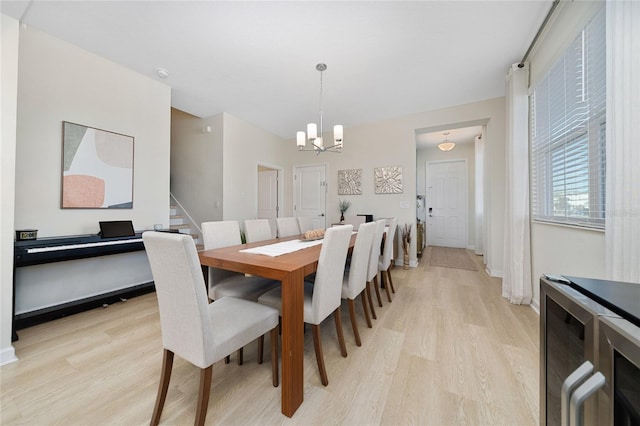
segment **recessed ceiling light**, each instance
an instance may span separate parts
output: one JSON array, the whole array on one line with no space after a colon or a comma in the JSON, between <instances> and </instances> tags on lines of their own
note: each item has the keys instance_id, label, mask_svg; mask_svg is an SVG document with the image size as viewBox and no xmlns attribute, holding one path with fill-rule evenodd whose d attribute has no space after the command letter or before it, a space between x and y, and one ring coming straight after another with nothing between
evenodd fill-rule
<instances>
[{"instance_id":1,"label":"recessed ceiling light","mask_svg":"<svg viewBox=\"0 0 640 426\"><path fill-rule=\"evenodd\" d=\"M162 79L164 79L168 78L169 74L169 73L166 69L162 68L157 68L156 71L157 76Z\"/></svg>"}]
</instances>

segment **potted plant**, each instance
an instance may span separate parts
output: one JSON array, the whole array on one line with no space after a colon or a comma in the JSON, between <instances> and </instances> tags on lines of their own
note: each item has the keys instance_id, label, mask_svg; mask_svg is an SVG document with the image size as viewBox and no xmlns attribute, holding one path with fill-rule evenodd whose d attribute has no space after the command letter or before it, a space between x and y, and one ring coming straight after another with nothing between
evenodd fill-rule
<instances>
[{"instance_id":1,"label":"potted plant","mask_svg":"<svg viewBox=\"0 0 640 426\"><path fill-rule=\"evenodd\" d=\"M405 223L401 229L402 246L404 254L403 261L403 269L409 269L409 249L411 240L412 224Z\"/></svg>"},{"instance_id":2,"label":"potted plant","mask_svg":"<svg viewBox=\"0 0 640 426\"><path fill-rule=\"evenodd\" d=\"M348 209L351 205L351 202L347 200L339 200L339 208L341 213L340 222L340 223L344 223L345 217L344 219L344 214Z\"/></svg>"}]
</instances>

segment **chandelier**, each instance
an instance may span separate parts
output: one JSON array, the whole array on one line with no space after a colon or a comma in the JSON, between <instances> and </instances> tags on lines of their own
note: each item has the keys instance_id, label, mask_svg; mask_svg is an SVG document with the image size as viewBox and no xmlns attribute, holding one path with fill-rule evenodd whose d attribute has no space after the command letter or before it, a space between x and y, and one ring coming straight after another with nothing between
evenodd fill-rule
<instances>
[{"instance_id":1,"label":"chandelier","mask_svg":"<svg viewBox=\"0 0 640 426\"><path fill-rule=\"evenodd\" d=\"M448 140L447 137L449 134L449 132L444 132L443 134L445 138L438 146L438 148L442 151L450 151L454 148L456 144L455 143Z\"/></svg>"},{"instance_id":2,"label":"chandelier","mask_svg":"<svg viewBox=\"0 0 640 426\"><path fill-rule=\"evenodd\" d=\"M324 146L323 135L323 111L322 106L323 82L322 73L327 69L327 65L323 63L318 63L315 68L320 72L320 91L319 114L319 130L316 123L307 123L306 135L304 131L298 131L296 136L298 151L314 151L317 155L321 152L341 152L343 145L343 125L335 125L333 128L333 144L328 146ZM311 144L311 148L306 150L306 145L307 139Z\"/></svg>"}]
</instances>

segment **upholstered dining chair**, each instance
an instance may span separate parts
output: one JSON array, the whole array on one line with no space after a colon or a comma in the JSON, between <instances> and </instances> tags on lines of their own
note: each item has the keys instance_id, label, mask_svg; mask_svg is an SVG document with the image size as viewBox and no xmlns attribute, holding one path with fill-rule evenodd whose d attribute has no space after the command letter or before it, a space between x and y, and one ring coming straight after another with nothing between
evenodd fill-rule
<instances>
[{"instance_id":1,"label":"upholstered dining chair","mask_svg":"<svg viewBox=\"0 0 640 426\"><path fill-rule=\"evenodd\" d=\"M313 230L313 220L311 217L305 216L297 216L300 232L303 235L306 231Z\"/></svg>"},{"instance_id":2,"label":"upholstered dining chair","mask_svg":"<svg viewBox=\"0 0 640 426\"><path fill-rule=\"evenodd\" d=\"M322 384L327 387L328 379L324 363L319 326L323 320L333 313L342 356L346 358L347 352L343 334L340 309L341 301L341 291L346 259L353 228L350 224L330 228L326 230L320 253L314 283L305 282L304 291L304 322L312 325L313 338L316 358ZM281 310L281 288L277 288L264 294L258 299L259 303Z\"/></svg>"},{"instance_id":3,"label":"upholstered dining chair","mask_svg":"<svg viewBox=\"0 0 640 426\"><path fill-rule=\"evenodd\" d=\"M266 240L273 238L271 227L268 219L248 219L244 221L244 227L246 242L248 243Z\"/></svg>"},{"instance_id":4,"label":"upholstered dining chair","mask_svg":"<svg viewBox=\"0 0 640 426\"><path fill-rule=\"evenodd\" d=\"M391 298L390 289L395 294L395 290L393 286L390 270L392 266L391 260L393 255L393 253L395 234L397 227L397 218L392 218L388 223L388 229L386 233L384 246L382 254L379 256L378 269L380 271L381 283L384 287L387 295L388 301L391 302Z\"/></svg>"},{"instance_id":5,"label":"upholstered dining chair","mask_svg":"<svg viewBox=\"0 0 640 426\"><path fill-rule=\"evenodd\" d=\"M360 224L355 244L352 252L350 265L348 272L345 272L342 288L342 298L347 299L351 324L357 346L361 346L361 341L355 315L355 300L360 294L367 325L370 329L372 326L364 291L366 287L368 267L370 259L371 248L375 234L377 226L375 222Z\"/></svg>"},{"instance_id":6,"label":"upholstered dining chair","mask_svg":"<svg viewBox=\"0 0 640 426\"><path fill-rule=\"evenodd\" d=\"M301 233L299 227L298 221L296 217L278 217L276 220L278 233L278 237L286 237L300 235Z\"/></svg>"},{"instance_id":7,"label":"upholstered dining chair","mask_svg":"<svg viewBox=\"0 0 640 426\"><path fill-rule=\"evenodd\" d=\"M279 286L280 282L260 277L250 276L230 271L208 267L208 293L209 299L214 301L226 296L235 297L256 302L261 294ZM215 221L205 222L201 224L204 247L207 250L242 244L239 225L237 221L230 220L226 221ZM258 347L258 363L262 362L262 354L263 338L260 337ZM237 363L242 366L243 360L243 351L241 347L238 353Z\"/></svg>"},{"instance_id":8,"label":"upholstered dining chair","mask_svg":"<svg viewBox=\"0 0 640 426\"><path fill-rule=\"evenodd\" d=\"M195 425L203 425L206 417L211 384L213 363L270 331L272 354L272 379L274 387L278 385L278 310L238 298L224 297L211 303L207 301L204 280L193 237L187 235L148 231L142 234L155 285L159 309L163 351L163 362L159 387L150 425L158 425L166 398L175 354L200 368L200 385L195 420Z\"/></svg>"},{"instance_id":9,"label":"upholstered dining chair","mask_svg":"<svg viewBox=\"0 0 640 426\"><path fill-rule=\"evenodd\" d=\"M376 230L373 241L370 254L367 276L366 293L371 310L371 314L374 319L377 319L377 317L373 303L371 293L371 287L375 290L379 306L382 307L382 305L377 278L378 272L378 263L380 255L380 249L386 223L386 219L380 219L376 221Z\"/></svg>"},{"instance_id":10,"label":"upholstered dining chair","mask_svg":"<svg viewBox=\"0 0 640 426\"><path fill-rule=\"evenodd\" d=\"M346 216L345 215L343 224L351 224L354 228L355 232L356 231L358 230L360 225L364 223L366 218L363 216L349 215L351 216Z\"/></svg>"}]
</instances>

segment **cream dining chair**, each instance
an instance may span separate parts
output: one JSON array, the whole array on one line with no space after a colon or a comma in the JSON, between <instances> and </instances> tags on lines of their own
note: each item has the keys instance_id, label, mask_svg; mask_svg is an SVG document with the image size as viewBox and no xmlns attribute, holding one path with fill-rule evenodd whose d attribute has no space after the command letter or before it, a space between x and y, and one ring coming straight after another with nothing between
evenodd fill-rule
<instances>
[{"instance_id":1,"label":"cream dining chair","mask_svg":"<svg viewBox=\"0 0 640 426\"><path fill-rule=\"evenodd\" d=\"M286 237L300 235L301 233L299 227L298 221L296 217L278 217L276 220L278 233L278 237Z\"/></svg>"},{"instance_id":2,"label":"cream dining chair","mask_svg":"<svg viewBox=\"0 0 640 426\"><path fill-rule=\"evenodd\" d=\"M375 233L371 249L368 268L367 277L366 292L371 310L372 318L377 319L374 306L372 301L371 288L375 290L379 306L382 307L382 305L377 278L378 272L378 263L380 255L380 249L386 223L385 219L380 219L375 221L376 225L376 233Z\"/></svg>"},{"instance_id":3,"label":"cream dining chair","mask_svg":"<svg viewBox=\"0 0 640 426\"><path fill-rule=\"evenodd\" d=\"M313 230L313 220L311 217L305 216L297 216L300 232L303 235L306 231Z\"/></svg>"},{"instance_id":4,"label":"cream dining chair","mask_svg":"<svg viewBox=\"0 0 640 426\"><path fill-rule=\"evenodd\" d=\"M360 225L364 223L366 218L363 216L349 215L351 216L346 216L345 215L343 224L351 224L354 228L355 231L358 231Z\"/></svg>"},{"instance_id":5,"label":"cream dining chair","mask_svg":"<svg viewBox=\"0 0 640 426\"><path fill-rule=\"evenodd\" d=\"M226 296L236 297L256 302L261 294L280 285L280 282L260 277L250 276L235 272L209 267L208 272L208 293L209 299L214 301ZM238 221L227 220L229 221L215 221L205 222L201 224L204 248L208 250L242 244ZM263 339L261 338L258 345L258 363L262 362L262 351ZM243 349L239 348L237 362L241 366L243 362Z\"/></svg>"},{"instance_id":6,"label":"cream dining chair","mask_svg":"<svg viewBox=\"0 0 640 426\"><path fill-rule=\"evenodd\" d=\"M381 274L381 285L384 286L389 302L392 302L390 290L396 293L392 282L390 270L392 266L392 260L395 237L395 233L397 228L397 218L391 218L388 223L388 229L386 233L383 251L382 255L379 256L378 268Z\"/></svg>"},{"instance_id":7,"label":"cream dining chair","mask_svg":"<svg viewBox=\"0 0 640 426\"><path fill-rule=\"evenodd\" d=\"M342 356L346 358L347 352L343 334L340 309L341 301L341 291L346 259L353 228L350 224L328 228L325 234L320 253L314 283L305 282L304 289L304 322L312 325L313 338L316 358L322 384L327 387L328 380L323 358L319 324L333 313ZM263 294L258 300L259 303L281 310L282 298L280 287Z\"/></svg>"},{"instance_id":8,"label":"cream dining chair","mask_svg":"<svg viewBox=\"0 0 640 426\"><path fill-rule=\"evenodd\" d=\"M370 329L372 326L364 291L366 287L368 267L370 259L371 249L377 226L376 222L371 222L360 225L355 244L352 252L349 270L345 273L342 286L342 298L347 299L351 324L357 346L361 346L361 341L356 320L355 311L355 300L360 294L367 325Z\"/></svg>"},{"instance_id":9,"label":"cream dining chair","mask_svg":"<svg viewBox=\"0 0 640 426\"><path fill-rule=\"evenodd\" d=\"M244 221L244 227L246 242L248 243L266 240L274 238L273 236L270 223L268 219L248 219Z\"/></svg>"},{"instance_id":10,"label":"cream dining chair","mask_svg":"<svg viewBox=\"0 0 640 426\"><path fill-rule=\"evenodd\" d=\"M148 231L142 234L153 277L158 301L163 350L163 362L159 387L150 425L158 425L166 398L175 354L200 368L200 385L195 420L195 425L203 425L206 417L212 378L212 365L227 355L270 331L271 341L272 383L278 387L278 311L263 305L232 297L224 297L211 303L207 301L204 280L193 237L187 235Z\"/></svg>"}]
</instances>

